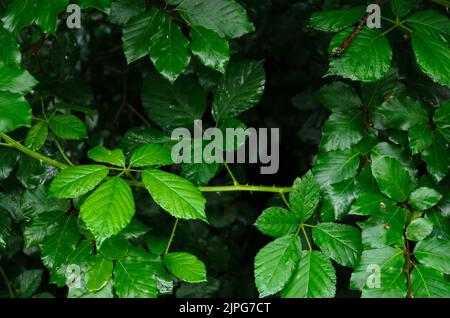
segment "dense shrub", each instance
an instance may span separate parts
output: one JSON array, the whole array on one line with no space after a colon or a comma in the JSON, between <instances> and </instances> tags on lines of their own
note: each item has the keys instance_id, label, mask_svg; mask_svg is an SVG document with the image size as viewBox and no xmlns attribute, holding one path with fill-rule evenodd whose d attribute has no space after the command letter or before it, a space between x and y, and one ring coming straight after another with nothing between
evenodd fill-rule
<instances>
[{"instance_id":1,"label":"dense shrub","mask_svg":"<svg viewBox=\"0 0 450 318\"><path fill-rule=\"evenodd\" d=\"M154 297L172 295L179 297L247 296L316 297L450 297L450 193L449 188L450 88L450 23L447 15L448 1L391 0L373 2L381 6L381 29L368 26L367 4L357 1L183 0L44 0L40 1L0 0L0 260L0 297ZM171 131L180 127L194 129L194 121L201 119L204 128L280 127L280 169L277 174L261 175L259 164L173 163ZM67 6L74 1L82 7L80 29L77 25L77 6ZM207 144L192 144L202 151Z\"/></svg>"}]
</instances>

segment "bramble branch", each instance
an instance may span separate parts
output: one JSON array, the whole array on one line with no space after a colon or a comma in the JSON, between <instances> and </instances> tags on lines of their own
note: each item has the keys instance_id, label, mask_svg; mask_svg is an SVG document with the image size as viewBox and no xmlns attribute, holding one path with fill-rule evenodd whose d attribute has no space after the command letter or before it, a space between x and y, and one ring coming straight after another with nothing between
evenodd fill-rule
<instances>
[{"instance_id":1,"label":"bramble branch","mask_svg":"<svg viewBox=\"0 0 450 318\"><path fill-rule=\"evenodd\" d=\"M199 187L200 192L233 192L239 191L250 192L260 192L280 194L288 193L291 191L291 187L262 186L254 185L247 185L236 184L228 186L207 186ZM0 146L11 147L15 148L23 153L40 161L60 169L65 169L69 167L69 166L63 163L41 154L30 149L13 139L4 133L0 131L0 138L4 140L7 143L0 143ZM130 186L141 187L145 186L141 181L131 180L126 180ZM139 170L127 170L129 171L138 172L142 172ZM117 170L115 168L111 170Z\"/></svg>"}]
</instances>

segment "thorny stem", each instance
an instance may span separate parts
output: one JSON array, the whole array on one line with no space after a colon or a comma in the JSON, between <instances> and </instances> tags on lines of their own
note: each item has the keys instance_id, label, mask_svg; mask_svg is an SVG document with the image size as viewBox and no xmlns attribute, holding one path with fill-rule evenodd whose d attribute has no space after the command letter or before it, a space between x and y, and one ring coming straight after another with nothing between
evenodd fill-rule
<instances>
[{"instance_id":1,"label":"thorny stem","mask_svg":"<svg viewBox=\"0 0 450 318\"><path fill-rule=\"evenodd\" d=\"M15 148L20 151L27 155L36 159L42 162L44 162L60 169L65 169L69 166L68 165L52 159L46 156L31 150L2 132L0 132L0 138L1 138L11 147Z\"/></svg>"},{"instance_id":2,"label":"thorny stem","mask_svg":"<svg viewBox=\"0 0 450 318\"><path fill-rule=\"evenodd\" d=\"M176 231L179 221L179 219L177 218L173 226L171 234L165 251L163 255L167 255L170 249L172 243L175 236Z\"/></svg>"},{"instance_id":3,"label":"thorny stem","mask_svg":"<svg viewBox=\"0 0 450 318\"><path fill-rule=\"evenodd\" d=\"M275 193L279 194L290 193L291 187L260 186L254 185L239 185L223 186L209 186L199 187L200 192L226 192L237 191L260 192ZM28 148L23 145L2 132L0 132L0 138L4 140L7 143L0 143L0 146L12 147L22 152L27 155L47 164L48 164L60 169L65 169L70 166L63 163L36 152ZM144 186L142 182L133 180L126 180L130 186L142 187ZM109 168L112 170L117 170L122 171L125 169L113 168ZM128 171L141 172L140 170L136 170L128 169Z\"/></svg>"},{"instance_id":4,"label":"thorny stem","mask_svg":"<svg viewBox=\"0 0 450 318\"><path fill-rule=\"evenodd\" d=\"M291 191L291 187L260 186L254 185L234 185L230 186L207 186L199 187L199 190L203 192L223 192L240 191L257 192L261 192L276 193L280 194L287 193Z\"/></svg>"}]
</instances>

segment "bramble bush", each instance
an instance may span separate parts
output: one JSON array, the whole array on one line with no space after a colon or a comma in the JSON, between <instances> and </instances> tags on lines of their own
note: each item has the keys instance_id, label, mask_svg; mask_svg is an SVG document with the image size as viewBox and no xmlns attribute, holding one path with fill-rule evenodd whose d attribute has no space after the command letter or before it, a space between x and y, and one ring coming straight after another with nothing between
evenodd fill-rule
<instances>
[{"instance_id":1,"label":"bramble bush","mask_svg":"<svg viewBox=\"0 0 450 318\"><path fill-rule=\"evenodd\" d=\"M447 0L426 1L412 0L374 1L381 6L381 29L368 27L367 3L358 1L180 0L152 1L136 0L0 0L0 297L154 297L172 295L178 297L275 296L300 298L363 297L450 297L450 184L449 180L450 96L450 26ZM171 130L182 127L191 128L199 118L211 128L280 127L280 172L275 175L259 175L257 167L247 164L173 163ZM77 18L77 7L82 9L79 27L69 27Z\"/></svg>"}]
</instances>

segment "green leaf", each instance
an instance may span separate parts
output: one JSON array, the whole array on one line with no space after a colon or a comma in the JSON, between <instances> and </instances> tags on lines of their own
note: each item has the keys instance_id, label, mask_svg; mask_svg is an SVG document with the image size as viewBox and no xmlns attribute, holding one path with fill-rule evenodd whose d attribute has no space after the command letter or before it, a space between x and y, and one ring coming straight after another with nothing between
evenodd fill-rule
<instances>
[{"instance_id":1,"label":"green leaf","mask_svg":"<svg viewBox=\"0 0 450 318\"><path fill-rule=\"evenodd\" d=\"M363 17L366 12L366 7L362 6L357 6L359 7L348 8L318 12L313 13L311 17L309 22L309 26L317 30L328 32L337 32L343 29L356 23Z\"/></svg>"},{"instance_id":2,"label":"green leaf","mask_svg":"<svg viewBox=\"0 0 450 318\"><path fill-rule=\"evenodd\" d=\"M23 27L30 25L34 23L40 26L43 32L48 33L55 33L57 28L58 14L66 9L69 3L69 0L50 0L32 1L14 0L9 5L2 19L5 28L9 30L10 32L19 33Z\"/></svg>"},{"instance_id":3,"label":"green leaf","mask_svg":"<svg viewBox=\"0 0 450 318\"><path fill-rule=\"evenodd\" d=\"M448 143L440 134L433 133L433 142L431 146L424 150L421 154L422 160L426 162L428 172L432 176L434 180L438 182L442 180L446 175L448 171L449 167L447 158L449 158L450 154Z\"/></svg>"},{"instance_id":4,"label":"green leaf","mask_svg":"<svg viewBox=\"0 0 450 318\"><path fill-rule=\"evenodd\" d=\"M178 5L176 9L180 12L181 16L192 25L196 26L200 26L214 31L220 35L229 38L237 38L254 30L254 26L248 17L244 8L234 0L217 0L213 1L197 0L167 0L167 4Z\"/></svg>"},{"instance_id":5,"label":"green leaf","mask_svg":"<svg viewBox=\"0 0 450 318\"><path fill-rule=\"evenodd\" d=\"M164 256L163 260L164 264L168 271L178 278L184 281L191 283L198 283L206 281L206 272L205 265L193 255L187 253L181 252L176 253L170 253Z\"/></svg>"},{"instance_id":6,"label":"green leaf","mask_svg":"<svg viewBox=\"0 0 450 318\"><path fill-rule=\"evenodd\" d=\"M317 251L303 251L299 262L295 271L287 285L284 289L281 294L283 298L332 298L335 296L336 288L336 274L331 262L321 253Z\"/></svg>"},{"instance_id":7,"label":"green leaf","mask_svg":"<svg viewBox=\"0 0 450 318\"><path fill-rule=\"evenodd\" d=\"M57 199L48 197L48 187L44 185L41 185L33 189L27 189L22 195L20 204L20 208L24 216L28 220L35 220L35 218L46 212L64 212L68 211L71 205L68 200Z\"/></svg>"},{"instance_id":8,"label":"green leaf","mask_svg":"<svg viewBox=\"0 0 450 318\"><path fill-rule=\"evenodd\" d=\"M136 219L132 219L130 223L120 234L123 237L128 240L131 239L137 239L143 236L150 231L150 228Z\"/></svg>"},{"instance_id":9,"label":"green leaf","mask_svg":"<svg viewBox=\"0 0 450 318\"><path fill-rule=\"evenodd\" d=\"M340 182L347 179L352 178L356 175L358 166L360 162L359 157L359 152L349 149L349 150L329 152L319 155L313 168L313 174L320 185L323 188L331 184Z\"/></svg>"},{"instance_id":10,"label":"green leaf","mask_svg":"<svg viewBox=\"0 0 450 318\"><path fill-rule=\"evenodd\" d=\"M436 210L427 211L425 215L426 219L429 221L433 224L433 230L432 235L443 239L450 239L450 223L448 222L448 218L442 215Z\"/></svg>"},{"instance_id":11,"label":"green leaf","mask_svg":"<svg viewBox=\"0 0 450 318\"><path fill-rule=\"evenodd\" d=\"M191 42L191 51L204 65L222 73L225 73L230 57L230 50L228 41L215 32L200 26L196 27L192 27L190 32Z\"/></svg>"},{"instance_id":12,"label":"green leaf","mask_svg":"<svg viewBox=\"0 0 450 318\"><path fill-rule=\"evenodd\" d=\"M29 25L33 23L37 9L38 1L27 1L15 0L10 3L3 15L2 21L4 26L7 30L16 34L20 32L22 28Z\"/></svg>"},{"instance_id":13,"label":"green leaf","mask_svg":"<svg viewBox=\"0 0 450 318\"><path fill-rule=\"evenodd\" d=\"M285 209L278 207L271 207L264 210L263 212L256 221L255 224L259 231L267 235L271 236L275 238L285 236L283 235L291 234L296 231L298 227L300 222L295 215L295 214Z\"/></svg>"},{"instance_id":14,"label":"green leaf","mask_svg":"<svg viewBox=\"0 0 450 318\"><path fill-rule=\"evenodd\" d=\"M9 213L2 208L0 208L0 251L1 251L7 247L8 239L11 233L11 218L9 214Z\"/></svg>"},{"instance_id":15,"label":"green leaf","mask_svg":"<svg viewBox=\"0 0 450 318\"><path fill-rule=\"evenodd\" d=\"M6 65L15 66L19 68L21 63L21 58L20 47L18 43L17 38L14 34L9 32L1 26L0 29L0 43L2 43L2 51L0 54L0 62Z\"/></svg>"},{"instance_id":16,"label":"green leaf","mask_svg":"<svg viewBox=\"0 0 450 318\"><path fill-rule=\"evenodd\" d=\"M265 74L262 62L250 61L244 62L234 62L230 64L214 95L213 102L213 113L214 119L218 122L224 119L237 116L243 112L248 110L255 106L260 100L263 94L265 85Z\"/></svg>"},{"instance_id":17,"label":"green leaf","mask_svg":"<svg viewBox=\"0 0 450 318\"><path fill-rule=\"evenodd\" d=\"M385 208L387 204L388 205L392 206L396 203L380 194L374 193L362 193L358 198L353 204L349 213L351 215L373 215L379 212L381 208Z\"/></svg>"},{"instance_id":18,"label":"green leaf","mask_svg":"<svg viewBox=\"0 0 450 318\"><path fill-rule=\"evenodd\" d=\"M25 146L29 148L34 151L38 150L44 145L47 138L48 132L48 127L46 122L38 122L37 124L32 127L29 131L25 140Z\"/></svg>"},{"instance_id":19,"label":"green leaf","mask_svg":"<svg viewBox=\"0 0 450 318\"><path fill-rule=\"evenodd\" d=\"M411 179L405 168L395 159L387 157L376 157L372 163L372 172L382 192L392 199L398 202L403 202L407 200L411 191Z\"/></svg>"},{"instance_id":20,"label":"green leaf","mask_svg":"<svg viewBox=\"0 0 450 318\"><path fill-rule=\"evenodd\" d=\"M32 296L38 289L41 283L42 279L43 270L37 269L30 270L26 270L19 274L14 281L14 288L16 296L23 298L28 298Z\"/></svg>"},{"instance_id":21,"label":"green leaf","mask_svg":"<svg viewBox=\"0 0 450 318\"><path fill-rule=\"evenodd\" d=\"M75 249L69 252L69 253L57 270L51 270L50 284L55 284L59 287L63 287L65 285L71 289L74 287L77 289L84 288L84 278L80 275L84 275L84 273L86 266L87 259L92 256L92 243L87 240L81 240L77 245Z\"/></svg>"},{"instance_id":22,"label":"green leaf","mask_svg":"<svg viewBox=\"0 0 450 318\"><path fill-rule=\"evenodd\" d=\"M433 144L433 131L429 128L428 123L424 124L420 124L409 129L408 132L409 145L413 155L421 153Z\"/></svg>"},{"instance_id":23,"label":"green leaf","mask_svg":"<svg viewBox=\"0 0 450 318\"><path fill-rule=\"evenodd\" d=\"M450 215L450 194L448 191L445 195L444 193L443 199L440 202L437 208L438 208L438 211L442 214L440 215L445 216L449 217Z\"/></svg>"},{"instance_id":24,"label":"green leaf","mask_svg":"<svg viewBox=\"0 0 450 318\"><path fill-rule=\"evenodd\" d=\"M0 131L5 132L9 132L23 126L30 127L32 118L32 111L30 106L23 96L18 94L14 94L7 92L0 91Z\"/></svg>"},{"instance_id":25,"label":"green leaf","mask_svg":"<svg viewBox=\"0 0 450 318\"><path fill-rule=\"evenodd\" d=\"M386 204L386 206L380 209L380 211L372 216L368 221L359 223L362 230L362 240L364 248L381 248L387 245L402 246L404 245L404 240L403 235L407 220L408 212L407 210L399 206Z\"/></svg>"},{"instance_id":26,"label":"green leaf","mask_svg":"<svg viewBox=\"0 0 450 318\"><path fill-rule=\"evenodd\" d=\"M163 171L152 169L150 169L143 172L142 176L142 180L145 186L150 193L156 203L176 218L187 219L200 219L206 222L205 207L206 200L198 189L190 182L176 175Z\"/></svg>"},{"instance_id":27,"label":"green leaf","mask_svg":"<svg viewBox=\"0 0 450 318\"><path fill-rule=\"evenodd\" d=\"M91 8L95 8L109 15L111 11L111 0L81 0L80 4L82 9Z\"/></svg>"},{"instance_id":28,"label":"green leaf","mask_svg":"<svg viewBox=\"0 0 450 318\"><path fill-rule=\"evenodd\" d=\"M323 85L317 94L319 102L332 112L349 111L354 111L362 106L362 102L358 95L353 87L349 85L339 81Z\"/></svg>"},{"instance_id":29,"label":"green leaf","mask_svg":"<svg viewBox=\"0 0 450 318\"><path fill-rule=\"evenodd\" d=\"M152 255L152 259L151 263L152 271L155 275L156 281L157 279L157 284L158 290L161 295L164 295L173 294L173 290L174 280L172 276L168 273L164 267L164 264L160 256Z\"/></svg>"},{"instance_id":30,"label":"green leaf","mask_svg":"<svg viewBox=\"0 0 450 318\"><path fill-rule=\"evenodd\" d=\"M410 16L406 19L406 23L419 33L426 36L424 39L428 40L427 37L439 40L450 36L450 20L445 16L433 10L426 10L417 12Z\"/></svg>"},{"instance_id":31,"label":"green leaf","mask_svg":"<svg viewBox=\"0 0 450 318\"><path fill-rule=\"evenodd\" d=\"M219 164L215 163L210 164L204 163L195 164L195 163L181 164L181 176L191 182L196 186L200 186L208 184L211 179L215 176L219 168Z\"/></svg>"},{"instance_id":32,"label":"green leaf","mask_svg":"<svg viewBox=\"0 0 450 318\"><path fill-rule=\"evenodd\" d=\"M410 196L408 201L411 206L416 209L421 210L426 210L434 206L442 199L442 195L440 193L433 189L425 187L421 187L414 191Z\"/></svg>"},{"instance_id":33,"label":"green leaf","mask_svg":"<svg viewBox=\"0 0 450 318\"><path fill-rule=\"evenodd\" d=\"M181 29L172 19L162 15L163 18L159 25L158 30L150 39L149 47L150 57L155 67L159 73L172 83L182 74L189 64L191 58L189 50L189 42L182 33Z\"/></svg>"},{"instance_id":34,"label":"green leaf","mask_svg":"<svg viewBox=\"0 0 450 318\"><path fill-rule=\"evenodd\" d=\"M391 0L390 2L392 10L392 11L396 16L400 18L406 16L419 1L417 0Z\"/></svg>"},{"instance_id":35,"label":"green leaf","mask_svg":"<svg viewBox=\"0 0 450 318\"><path fill-rule=\"evenodd\" d=\"M434 123L438 129L446 139L448 141L450 141L450 101L440 106L436 111L433 118Z\"/></svg>"},{"instance_id":36,"label":"green leaf","mask_svg":"<svg viewBox=\"0 0 450 318\"><path fill-rule=\"evenodd\" d=\"M419 262L424 265L428 266L446 274L450 274L450 241L433 237L429 238L419 242L416 246L414 250L414 255Z\"/></svg>"},{"instance_id":37,"label":"green leaf","mask_svg":"<svg viewBox=\"0 0 450 318\"><path fill-rule=\"evenodd\" d=\"M404 96L398 98L394 98L386 101L381 106L376 108L376 114L380 114L389 127L401 130L408 130L417 125L424 125L428 124L429 119L427 111L419 102L411 99L410 97ZM383 129L385 127L379 125L375 128Z\"/></svg>"},{"instance_id":38,"label":"green leaf","mask_svg":"<svg viewBox=\"0 0 450 318\"><path fill-rule=\"evenodd\" d=\"M55 115L50 119L49 124L51 129L57 137L64 139L71 140L77 140L86 138L87 136L86 128L83 122L74 115Z\"/></svg>"},{"instance_id":39,"label":"green leaf","mask_svg":"<svg viewBox=\"0 0 450 318\"><path fill-rule=\"evenodd\" d=\"M350 285L351 289L362 290L362 298L402 298L406 297L407 291L406 276L403 270L403 266L405 261L403 250L388 246L382 248L363 251L360 261L351 276Z\"/></svg>"},{"instance_id":40,"label":"green leaf","mask_svg":"<svg viewBox=\"0 0 450 318\"><path fill-rule=\"evenodd\" d=\"M447 70L450 69L450 49L447 43L441 40L432 38L426 33L422 33L421 31L417 31L411 34L412 43L417 63L419 66L420 70L430 77L433 81L445 86L450 87L450 79Z\"/></svg>"},{"instance_id":41,"label":"green leaf","mask_svg":"<svg viewBox=\"0 0 450 318\"><path fill-rule=\"evenodd\" d=\"M297 178L294 182L292 189L289 195L289 201L292 211L301 222L307 221L312 215L315 211L319 203L321 194L320 187L316 180L310 171L301 178Z\"/></svg>"},{"instance_id":42,"label":"green leaf","mask_svg":"<svg viewBox=\"0 0 450 318\"><path fill-rule=\"evenodd\" d=\"M119 233L119 234L111 237L102 242L98 249L99 253L105 257L111 260L118 260L122 259L127 255L129 247L128 241Z\"/></svg>"},{"instance_id":43,"label":"green leaf","mask_svg":"<svg viewBox=\"0 0 450 318\"><path fill-rule=\"evenodd\" d=\"M42 0L38 2L38 6L34 12L33 12L36 16L35 23L40 26L44 33L56 33L58 21L58 17L59 13L65 11L69 4L69 0Z\"/></svg>"},{"instance_id":44,"label":"green leaf","mask_svg":"<svg viewBox=\"0 0 450 318\"><path fill-rule=\"evenodd\" d=\"M3 149L0 152L0 179L7 179L10 175L11 173L14 169L16 165L18 157L18 151L10 147L9 148Z\"/></svg>"},{"instance_id":45,"label":"green leaf","mask_svg":"<svg viewBox=\"0 0 450 318\"><path fill-rule=\"evenodd\" d=\"M76 218L70 216L66 216L59 219L57 227L53 233L45 238L40 245L41 251L41 257L43 262L46 267L52 270L57 270L65 261L71 252L75 250L77 244L81 237L77 229Z\"/></svg>"},{"instance_id":46,"label":"green leaf","mask_svg":"<svg viewBox=\"0 0 450 318\"><path fill-rule=\"evenodd\" d=\"M321 223L312 228L312 234L315 243L322 251L326 256L331 258L341 265L353 268L355 267L362 251L361 234L356 228L348 225L332 223Z\"/></svg>"},{"instance_id":47,"label":"green leaf","mask_svg":"<svg viewBox=\"0 0 450 318\"><path fill-rule=\"evenodd\" d=\"M149 49L152 36L158 32L158 28L164 21L164 14L153 7L151 10L130 18L124 27L122 36L123 48L128 64L129 64L149 54Z\"/></svg>"},{"instance_id":48,"label":"green leaf","mask_svg":"<svg viewBox=\"0 0 450 318\"><path fill-rule=\"evenodd\" d=\"M146 8L145 0L112 0L111 7L111 12L109 18L110 22L122 25L126 24L130 19L144 12Z\"/></svg>"},{"instance_id":49,"label":"green leaf","mask_svg":"<svg viewBox=\"0 0 450 318\"><path fill-rule=\"evenodd\" d=\"M92 190L107 176L109 171L107 167L99 165L80 165L82 166L70 167L62 170L56 178L51 182L49 189L49 196L59 198L76 198L81 196Z\"/></svg>"},{"instance_id":50,"label":"green leaf","mask_svg":"<svg viewBox=\"0 0 450 318\"><path fill-rule=\"evenodd\" d=\"M411 177L415 177L417 174L417 169L415 165L410 158L409 154L406 153L401 147L385 142L381 142L372 148L371 153L371 157L372 161L382 157L387 157L392 158L400 162L403 167L408 171Z\"/></svg>"},{"instance_id":51,"label":"green leaf","mask_svg":"<svg viewBox=\"0 0 450 318\"><path fill-rule=\"evenodd\" d=\"M390 68L392 56L392 50L387 39L376 31L367 27L363 27L358 35L339 58L330 57L330 67L327 75L338 75L353 80L358 80L364 82L370 82L378 80L384 77ZM352 31L354 29L345 29L336 35L331 41L329 50L330 52L339 47Z\"/></svg>"},{"instance_id":52,"label":"green leaf","mask_svg":"<svg viewBox=\"0 0 450 318\"><path fill-rule=\"evenodd\" d=\"M413 293L414 298L450 298L450 282L447 281L442 273L431 268L418 264L417 263L411 273L411 285Z\"/></svg>"},{"instance_id":53,"label":"green leaf","mask_svg":"<svg viewBox=\"0 0 450 318\"><path fill-rule=\"evenodd\" d=\"M102 146L98 146L96 147L91 149L87 154L89 158L97 162L103 163L110 164L120 167L124 167L125 165L125 156L122 150L118 149L110 150Z\"/></svg>"},{"instance_id":54,"label":"green leaf","mask_svg":"<svg viewBox=\"0 0 450 318\"><path fill-rule=\"evenodd\" d=\"M11 67L0 63L0 91L6 91L23 95L29 93L38 82L34 77L27 72L15 67Z\"/></svg>"},{"instance_id":55,"label":"green leaf","mask_svg":"<svg viewBox=\"0 0 450 318\"><path fill-rule=\"evenodd\" d=\"M89 229L94 235L96 239L101 241L118 233L129 224L135 212L135 204L130 186L125 181L118 177L114 177L103 184L88 197L81 207L80 214Z\"/></svg>"},{"instance_id":56,"label":"green leaf","mask_svg":"<svg viewBox=\"0 0 450 318\"><path fill-rule=\"evenodd\" d=\"M398 69L392 67L385 76L381 80L374 82L368 82L362 83L361 88L361 93L364 101L368 108L372 108L381 104L388 98L400 96L406 94L406 87L400 81Z\"/></svg>"},{"instance_id":57,"label":"green leaf","mask_svg":"<svg viewBox=\"0 0 450 318\"><path fill-rule=\"evenodd\" d=\"M333 113L327 120L322 128L322 138L320 146L324 151L343 150L350 148L357 143L363 138L364 130L363 114L357 111L350 113Z\"/></svg>"},{"instance_id":58,"label":"green leaf","mask_svg":"<svg viewBox=\"0 0 450 318\"><path fill-rule=\"evenodd\" d=\"M429 235L430 235L433 230L433 224L429 221L426 219L422 218L418 218L418 219L413 220L408 226L406 230L406 236L408 240L415 241L420 241L424 239Z\"/></svg>"},{"instance_id":59,"label":"green leaf","mask_svg":"<svg viewBox=\"0 0 450 318\"><path fill-rule=\"evenodd\" d=\"M346 216L350 208L352 203L356 198L359 191L355 183L355 178L351 178L341 182L330 185L325 189L328 199L332 205L332 207L334 214L334 220L339 220Z\"/></svg>"},{"instance_id":60,"label":"green leaf","mask_svg":"<svg viewBox=\"0 0 450 318\"><path fill-rule=\"evenodd\" d=\"M103 288L108 282L112 278L113 264L110 260L98 255L90 258L87 264L86 278L86 287L90 292L94 292L99 290Z\"/></svg>"},{"instance_id":61,"label":"green leaf","mask_svg":"<svg viewBox=\"0 0 450 318\"><path fill-rule=\"evenodd\" d=\"M158 144L148 144L141 147L134 151L131 157L130 162L131 167L140 167L152 165L156 165L161 166L174 164L171 157L171 150L164 147Z\"/></svg>"},{"instance_id":62,"label":"green leaf","mask_svg":"<svg viewBox=\"0 0 450 318\"><path fill-rule=\"evenodd\" d=\"M288 235L277 239L262 248L255 257L254 271L255 277L255 283L260 297L266 297L281 291L292 275L300 259L301 247L301 242L298 236Z\"/></svg>"},{"instance_id":63,"label":"green leaf","mask_svg":"<svg viewBox=\"0 0 450 318\"><path fill-rule=\"evenodd\" d=\"M152 235L148 235L145 237L145 241L146 245L151 252L156 255L162 255L165 251L167 247L169 240L168 238L164 238L157 236Z\"/></svg>"},{"instance_id":64,"label":"green leaf","mask_svg":"<svg viewBox=\"0 0 450 318\"><path fill-rule=\"evenodd\" d=\"M26 225L23 235L24 237L24 247L29 248L35 246L41 243L48 236L56 231L60 225L61 221L64 217L66 211L53 211L51 212L45 212L35 217L31 223Z\"/></svg>"},{"instance_id":65,"label":"green leaf","mask_svg":"<svg viewBox=\"0 0 450 318\"><path fill-rule=\"evenodd\" d=\"M116 294L121 298L156 298L158 294L157 283L155 276L152 269L152 256L143 250L138 248L134 248L129 251L129 253L125 259L117 261L114 270L114 275L113 280Z\"/></svg>"},{"instance_id":66,"label":"green leaf","mask_svg":"<svg viewBox=\"0 0 450 318\"><path fill-rule=\"evenodd\" d=\"M156 124L165 129L169 129L179 127L192 127L195 120L202 118L206 108L206 97L202 88L196 81L190 78L181 76L173 85L157 74L152 74L145 80L142 92L142 101L144 109L147 114Z\"/></svg>"}]
</instances>

